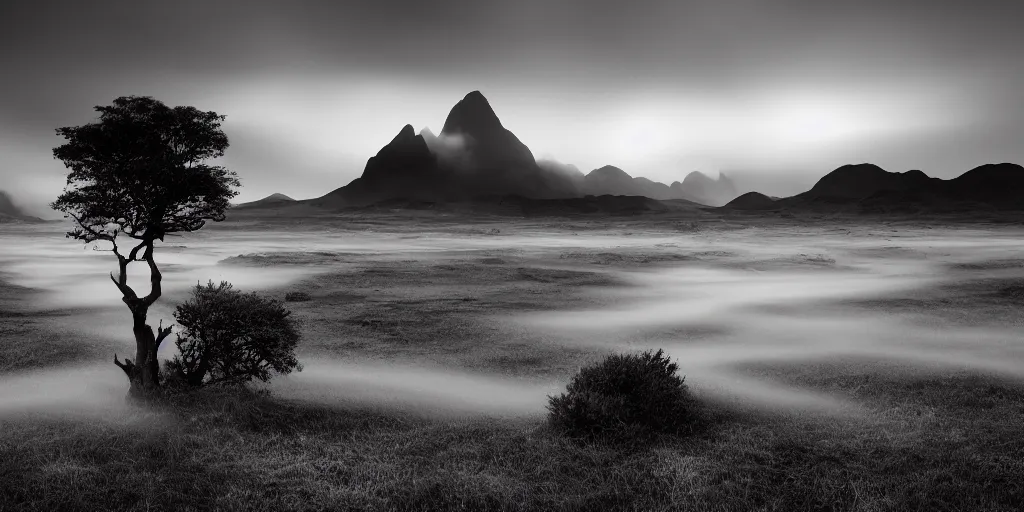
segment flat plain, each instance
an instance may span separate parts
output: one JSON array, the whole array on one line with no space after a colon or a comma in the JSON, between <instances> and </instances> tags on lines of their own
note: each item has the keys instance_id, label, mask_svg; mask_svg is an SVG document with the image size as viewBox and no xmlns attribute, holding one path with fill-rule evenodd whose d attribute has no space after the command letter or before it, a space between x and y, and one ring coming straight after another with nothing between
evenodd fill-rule
<instances>
[{"instance_id":1,"label":"flat plain","mask_svg":"<svg viewBox=\"0 0 1024 512\"><path fill-rule=\"evenodd\" d=\"M109 360L132 351L130 320L106 274L117 265L111 255L62 238L63 223L0 225L0 510L1019 510L1024 492L1024 226L999 218L972 219L751 215L698 211L629 216L590 215L529 217L432 210L372 209L329 214L238 211L197 233L167 240L156 255L165 273L165 295L150 314L154 326L198 282L229 280L239 288L278 296L303 291L310 300L287 303L301 324L300 372L247 391L210 390L146 408L125 404L125 377ZM662 348L676 360L698 402L701 421L690 433L636 446L573 442L556 436L545 424L547 396L560 392L577 369L614 352Z\"/></svg>"}]
</instances>

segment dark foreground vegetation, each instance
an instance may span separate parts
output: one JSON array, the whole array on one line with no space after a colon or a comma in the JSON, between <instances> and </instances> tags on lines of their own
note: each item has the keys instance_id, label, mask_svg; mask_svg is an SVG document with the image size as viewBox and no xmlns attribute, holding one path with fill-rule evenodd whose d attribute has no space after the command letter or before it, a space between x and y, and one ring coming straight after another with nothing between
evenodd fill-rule
<instances>
[{"instance_id":1,"label":"dark foreground vegetation","mask_svg":"<svg viewBox=\"0 0 1024 512\"><path fill-rule=\"evenodd\" d=\"M684 433L692 429L696 420L692 409L696 406L684 383L684 378L678 374L678 366L659 350L633 354L613 354L600 363L582 368L570 381L565 393L549 398L549 423L556 431L571 438L635 443L647 442L652 436L664 433Z\"/></svg>"},{"instance_id":2,"label":"dark foreground vegetation","mask_svg":"<svg viewBox=\"0 0 1024 512\"><path fill-rule=\"evenodd\" d=\"M1024 501L1024 437L1024 390L1019 385L962 374L892 378L885 373L844 370L836 365L792 377L864 402L869 410L862 416L774 415L712 403L698 411L701 426L688 436L662 436L643 446L574 442L553 433L542 419L433 419L354 408L337 409L285 401L249 391L212 388L166 400L122 417L91 421L30 417L0 419L0 510L866 510L1017 510Z\"/></svg>"}]
</instances>

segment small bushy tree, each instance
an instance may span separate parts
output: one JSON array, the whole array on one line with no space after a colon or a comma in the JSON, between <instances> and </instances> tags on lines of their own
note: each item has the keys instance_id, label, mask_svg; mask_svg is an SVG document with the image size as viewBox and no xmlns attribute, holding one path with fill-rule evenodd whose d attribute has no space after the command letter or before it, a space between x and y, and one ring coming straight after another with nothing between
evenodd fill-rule
<instances>
[{"instance_id":1,"label":"small bushy tree","mask_svg":"<svg viewBox=\"0 0 1024 512\"><path fill-rule=\"evenodd\" d=\"M193 290L191 298L177 307L174 314L179 326L176 342L179 354L166 364L169 380L195 387L218 384L227 385L243 384L255 379L265 382L275 373L283 374L302 370L293 352L300 336L290 312L278 300L253 293L242 293L226 282L215 285L212 281L205 285L197 285Z\"/></svg>"},{"instance_id":2,"label":"small bushy tree","mask_svg":"<svg viewBox=\"0 0 1024 512\"><path fill-rule=\"evenodd\" d=\"M566 392L558 396L549 397L549 424L558 431L573 438L625 441L645 438L658 433L674 432L692 422L692 400L681 376L677 375L678 365L667 358L661 350L632 354L611 355L600 363L581 369L568 384Z\"/></svg>"}]
</instances>

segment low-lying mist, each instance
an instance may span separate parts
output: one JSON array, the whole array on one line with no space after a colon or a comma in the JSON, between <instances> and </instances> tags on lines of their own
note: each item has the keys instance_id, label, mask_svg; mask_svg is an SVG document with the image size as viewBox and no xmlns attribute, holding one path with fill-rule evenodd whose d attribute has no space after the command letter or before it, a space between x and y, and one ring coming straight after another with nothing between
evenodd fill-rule
<instances>
[{"instance_id":1,"label":"low-lying mist","mask_svg":"<svg viewBox=\"0 0 1024 512\"><path fill-rule=\"evenodd\" d=\"M872 248L866 243L835 244L826 239L822 245L838 258L810 255L804 268L795 267L785 248L772 244L778 258L721 267L689 266L623 273L620 277L633 286L595 290L592 294L607 306L571 311L554 311L523 315L516 322L547 333L564 343L616 350L663 349L678 361L694 388L760 405L811 408L849 406L827 396L753 376L747 371L752 367L842 360L893 361L919 369L973 371L1024 379L1024 334L1018 328L1020 317L999 325L954 325L942 318L923 299L939 286L952 291L966 277L949 271L955 262L984 261L1024 254L1021 241L964 239L918 240L901 245L921 251L913 260L887 243ZM1024 258L1014 267L976 273L969 278L1024 278ZM885 305L910 298L910 311L895 312Z\"/></svg>"},{"instance_id":2,"label":"low-lying mist","mask_svg":"<svg viewBox=\"0 0 1024 512\"><path fill-rule=\"evenodd\" d=\"M522 264L610 274L621 285L583 289L588 307L500 316L493 320L512 336L524 329L549 344L602 352L663 348L677 359L689 385L704 396L777 409L856 410L858 405L824 393L774 380L756 369L849 360L894 362L918 369L959 369L1024 378L1024 336L1018 328L1021 319L958 321L943 317L927 299L936 289L955 290L963 282L980 279L1024 279L1024 242L1015 230L847 228L758 228L691 232L598 230L572 237L562 229L538 227L495 236L469 232L445 233L332 232L326 229L286 232L213 230L168 242L156 253L165 275L165 296L151 313L151 323L170 318L172 306L197 282L229 280L242 290L280 288L323 273L349 271L342 263L245 265L227 259L242 254L324 253L357 255L364 265L378 260L432 262L478 257L482 253L515 255ZM342 361L302 354L305 371L277 380L271 387L282 396L326 404L358 403L444 414L530 415L543 413L547 395L560 391L566 379L531 379L417 363L412 353L387 361ZM47 232L6 230L0 250L0 279L35 291L20 307L25 311L81 310L68 328L118 341L121 355L134 352L128 317L107 275L117 264L110 253L90 251L60 236L59 227L47 226ZM96 361L73 367L0 375L0 416L28 410L107 411L122 406L127 385L121 372L108 362ZM595 264L567 257L588 252L599 254L672 254L651 264ZM145 283L145 266L137 263L132 283ZM965 294L958 303L971 319L972 298ZM174 345L166 342L160 357L170 357Z\"/></svg>"},{"instance_id":3,"label":"low-lying mist","mask_svg":"<svg viewBox=\"0 0 1024 512\"><path fill-rule=\"evenodd\" d=\"M487 414L493 416L514 416L531 415L543 410L549 394L558 392L559 384L554 382L539 382L442 367L395 363L341 361L318 359L306 363L303 371L277 380L270 385L275 393L285 397L329 404L352 404L369 403L393 409L410 410L433 415Z\"/></svg>"}]
</instances>

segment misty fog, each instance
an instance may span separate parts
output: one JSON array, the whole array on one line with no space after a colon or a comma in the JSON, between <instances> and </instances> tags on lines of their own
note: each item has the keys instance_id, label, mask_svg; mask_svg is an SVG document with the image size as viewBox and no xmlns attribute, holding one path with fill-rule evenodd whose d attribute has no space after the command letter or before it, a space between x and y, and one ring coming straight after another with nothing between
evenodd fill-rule
<instances>
[{"instance_id":1,"label":"misty fog","mask_svg":"<svg viewBox=\"0 0 1024 512\"><path fill-rule=\"evenodd\" d=\"M552 345L611 351L663 348L677 359L689 385L699 393L763 407L856 410L857 403L788 385L748 370L759 366L853 359L895 363L923 370L953 368L1024 378L1024 336L1016 325L987 318L955 323L924 306L892 309L884 301L929 296L935 289L988 278L1024 279L1024 242L1018 230L902 229L898 233L886 227L797 230L753 228L702 232L634 231L612 228L576 236L540 226L492 237L472 232L395 233L308 228L298 231L207 229L200 233L167 240L155 253L164 273L165 296L151 312L150 322L171 321L170 310L196 282L226 279L242 290L275 290L324 273L352 271L353 264L333 262L253 266L237 264L230 258L245 254L321 252L375 260L436 262L502 252L528 257L532 265L605 273L621 285L584 289L589 307L494 317L494 322L513 333L524 328ZM558 379L526 379L421 363L413 359L389 361L338 360L300 352L306 371L278 379L272 386L284 396L327 403L368 403L436 412L529 415L542 413L547 397L566 384ZM128 314L107 274L117 266L111 253L90 250L60 236L61 225L5 227L0 253L0 280L35 290L20 306L28 311L71 310L74 330L118 341L121 355L133 353ZM119 370L104 360L76 366L0 375L0 415L30 410L105 411L119 407L127 386ZM583 264L563 257L576 252L673 254L674 262L630 268ZM173 343L161 346L161 359L173 356ZM146 283L141 274L131 274L130 284Z\"/></svg>"}]
</instances>

